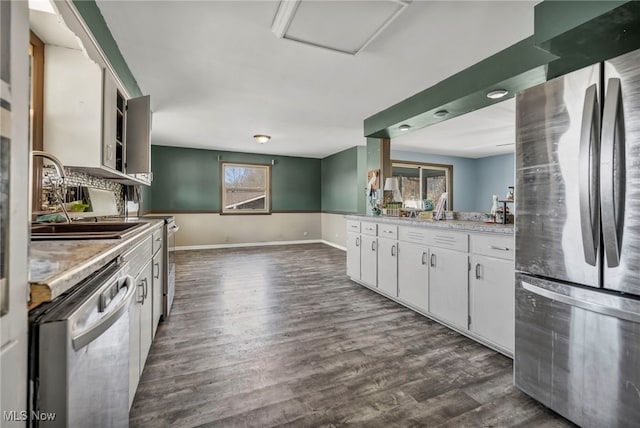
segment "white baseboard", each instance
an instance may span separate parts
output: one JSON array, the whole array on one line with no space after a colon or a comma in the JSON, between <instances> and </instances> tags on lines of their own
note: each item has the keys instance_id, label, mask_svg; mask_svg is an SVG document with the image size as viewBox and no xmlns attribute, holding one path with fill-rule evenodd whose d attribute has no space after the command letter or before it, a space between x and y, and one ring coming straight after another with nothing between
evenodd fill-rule
<instances>
[{"instance_id":1,"label":"white baseboard","mask_svg":"<svg viewBox=\"0 0 640 428\"><path fill-rule=\"evenodd\" d=\"M217 249L231 248L248 247L270 246L279 245L293 245L302 244L321 243L341 250L345 252L347 248L325 240L319 239L313 239L311 240L279 241L278 241L247 243L214 244L206 245L184 246L178 246L174 249L177 251L196 250Z\"/></svg>"},{"instance_id":2,"label":"white baseboard","mask_svg":"<svg viewBox=\"0 0 640 428\"><path fill-rule=\"evenodd\" d=\"M323 243L323 241L319 239L313 239L309 240L281 241L258 242L250 243L240 243L218 244L201 245L189 246L178 246L174 249L178 250L176 251L189 250L222 249L227 248L252 247L266 246L283 245L305 244L318 243Z\"/></svg>"},{"instance_id":3,"label":"white baseboard","mask_svg":"<svg viewBox=\"0 0 640 428\"><path fill-rule=\"evenodd\" d=\"M320 240L320 242L327 245L341 250L346 252L347 250L347 248L345 247L334 243L326 240Z\"/></svg>"}]
</instances>

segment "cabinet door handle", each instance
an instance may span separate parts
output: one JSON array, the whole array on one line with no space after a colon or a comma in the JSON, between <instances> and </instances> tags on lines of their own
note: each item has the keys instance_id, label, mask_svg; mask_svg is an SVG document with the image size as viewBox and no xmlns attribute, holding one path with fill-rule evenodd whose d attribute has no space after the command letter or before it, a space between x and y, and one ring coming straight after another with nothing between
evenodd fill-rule
<instances>
[{"instance_id":1,"label":"cabinet door handle","mask_svg":"<svg viewBox=\"0 0 640 428\"><path fill-rule=\"evenodd\" d=\"M480 271L481 267L480 263L476 263L475 268L475 277L476 279L480 279L481 276Z\"/></svg>"},{"instance_id":2,"label":"cabinet door handle","mask_svg":"<svg viewBox=\"0 0 640 428\"><path fill-rule=\"evenodd\" d=\"M432 253L430 259L430 266L432 267L436 267L436 254L434 253Z\"/></svg>"},{"instance_id":3,"label":"cabinet door handle","mask_svg":"<svg viewBox=\"0 0 640 428\"><path fill-rule=\"evenodd\" d=\"M422 252L422 256L421 259L422 265L426 265L427 262L426 257L427 259L427 254L426 252Z\"/></svg>"},{"instance_id":4,"label":"cabinet door handle","mask_svg":"<svg viewBox=\"0 0 640 428\"><path fill-rule=\"evenodd\" d=\"M383 233L393 234L393 231L391 230L383 230Z\"/></svg>"},{"instance_id":5,"label":"cabinet door handle","mask_svg":"<svg viewBox=\"0 0 640 428\"><path fill-rule=\"evenodd\" d=\"M372 241L372 248L371 246L372 251L375 251L376 249L376 241Z\"/></svg>"},{"instance_id":6,"label":"cabinet door handle","mask_svg":"<svg viewBox=\"0 0 640 428\"><path fill-rule=\"evenodd\" d=\"M391 250L391 256L395 256L397 251L396 250L396 245L392 245Z\"/></svg>"},{"instance_id":7,"label":"cabinet door handle","mask_svg":"<svg viewBox=\"0 0 640 428\"><path fill-rule=\"evenodd\" d=\"M160 267L159 262L155 262L157 263L154 263L154 272L157 267L157 274L154 273L154 277L155 279L159 279L160 273Z\"/></svg>"},{"instance_id":8,"label":"cabinet door handle","mask_svg":"<svg viewBox=\"0 0 640 428\"><path fill-rule=\"evenodd\" d=\"M511 250L507 247L502 247L491 245L489 245L489 249L504 251L508 251Z\"/></svg>"},{"instance_id":9,"label":"cabinet door handle","mask_svg":"<svg viewBox=\"0 0 640 428\"><path fill-rule=\"evenodd\" d=\"M146 277L142 279L142 283L144 284L144 291L143 298L143 302L147 299L148 295L148 281Z\"/></svg>"},{"instance_id":10,"label":"cabinet door handle","mask_svg":"<svg viewBox=\"0 0 640 428\"><path fill-rule=\"evenodd\" d=\"M142 280L137 284L138 290L141 288L142 288L142 295L138 292L136 299L137 303L141 303L140 304L144 303L145 296L144 295L144 280Z\"/></svg>"},{"instance_id":11,"label":"cabinet door handle","mask_svg":"<svg viewBox=\"0 0 640 428\"><path fill-rule=\"evenodd\" d=\"M358 237L356 238L356 242L355 246L358 247L360 246L360 238Z\"/></svg>"}]
</instances>

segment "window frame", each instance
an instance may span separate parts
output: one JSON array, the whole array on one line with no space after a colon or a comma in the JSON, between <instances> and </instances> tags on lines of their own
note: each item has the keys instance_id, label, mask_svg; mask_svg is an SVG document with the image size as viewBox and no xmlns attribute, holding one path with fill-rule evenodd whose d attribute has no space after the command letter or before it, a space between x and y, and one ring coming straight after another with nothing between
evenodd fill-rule
<instances>
[{"instance_id":1,"label":"window frame","mask_svg":"<svg viewBox=\"0 0 640 428\"><path fill-rule=\"evenodd\" d=\"M423 169L441 170L445 172L445 182L447 194L447 200L446 211L453 211L453 165L447 164L428 163L420 162L395 160L391 160L392 172L393 177L393 167L396 166L402 168L414 168L418 169L418 173L420 185L419 190L421 197L424 191L423 186L424 181L422 173ZM438 201L433 201L434 205L434 209Z\"/></svg>"},{"instance_id":2,"label":"window frame","mask_svg":"<svg viewBox=\"0 0 640 428\"><path fill-rule=\"evenodd\" d=\"M254 163L246 162L220 161L220 215L268 215L272 214L272 210L271 203L272 199L271 194L271 173L272 169L270 164ZM226 202L225 168L226 166L250 168L260 168L266 170L265 197L265 208L260 210L250 209L252 210L230 209L225 208Z\"/></svg>"}]
</instances>

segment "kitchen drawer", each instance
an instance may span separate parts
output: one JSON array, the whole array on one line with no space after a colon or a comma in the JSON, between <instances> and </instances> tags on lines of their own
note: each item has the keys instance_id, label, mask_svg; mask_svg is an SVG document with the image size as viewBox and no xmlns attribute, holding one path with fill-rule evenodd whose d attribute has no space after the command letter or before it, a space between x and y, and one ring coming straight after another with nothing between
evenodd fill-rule
<instances>
[{"instance_id":1,"label":"kitchen drawer","mask_svg":"<svg viewBox=\"0 0 640 428\"><path fill-rule=\"evenodd\" d=\"M377 234L377 225L376 223L368 222L361 222L361 233L363 234L376 236Z\"/></svg>"},{"instance_id":2,"label":"kitchen drawer","mask_svg":"<svg viewBox=\"0 0 640 428\"><path fill-rule=\"evenodd\" d=\"M154 254L162 248L163 244L163 232L164 226L158 229L159 230L154 231L152 241L152 254Z\"/></svg>"},{"instance_id":3,"label":"kitchen drawer","mask_svg":"<svg viewBox=\"0 0 640 428\"><path fill-rule=\"evenodd\" d=\"M391 239L397 239L398 237L398 226L394 225L384 224L380 223L382 224L378 224L378 236Z\"/></svg>"},{"instance_id":4,"label":"kitchen drawer","mask_svg":"<svg viewBox=\"0 0 640 428\"><path fill-rule=\"evenodd\" d=\"M459 232L455 232L423 228L401 227L399 229L399 239L402 241L410 242L422 245L451 249L459 251L467 252L469 247L468 244L468 234Z\"/></svg>"},{"instance_id":5,"label":"kitchen drawer","mask_svg":"<svg viewBox=\"0 0 640 428\"><path fill-rule=\"evenodd\" d=\"M122 255L123 261L129 262L129 269L128 271L130 275L135 277L144 268L145 264L149 263L152 258L152 236L148 236L144 241Z\"/></svg>"},{"instance_id":6,"label":"kitchen drawer","mask_svg":"<svg viewBox=\"0 0 640 428\"><path fill-rule=\"evenodd\" d=\"M470 247L472 253L510 260L514 260L515 248L513 236L497 236L489 234L470 234Z\"/></svg>"},{"instance_id":7,"label":"kitchen drawer","mask_svg":"<svg viewBox=\"0 0 640 428\"><path fill-rule=\"evenodd\" d=\"M361 229L361 225L359 221L349 220L346 221L347 227L347 232L358 233L360 233Z\"/></svg>"},{"instance_id":8,"label":"kitchen drawer","mask_svg":"<svg viewBox=\"0 0 640 428\"><path fill-rule=\"evenodd\" d=\"M456 250L458 251L467 252L469 248L469 235L466 233L435 230L429 230L427 237L427 244L431 246Z\"/></svg>"}]
</instances>

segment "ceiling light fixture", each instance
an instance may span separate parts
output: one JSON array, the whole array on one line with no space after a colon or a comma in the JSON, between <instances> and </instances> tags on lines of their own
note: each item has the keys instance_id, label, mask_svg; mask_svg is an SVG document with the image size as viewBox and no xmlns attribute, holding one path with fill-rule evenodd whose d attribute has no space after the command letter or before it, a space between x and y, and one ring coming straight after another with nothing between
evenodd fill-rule
<instances>
[{"instance_id":1,"label":"ceiling light fixture","mask_svg":"<svg viewBox=\"0 0 640 428\"><path fill-rule=\"evenodd\" d=\"M262 144L267 143L271 138L271 136L263 134L257 134L253 136L253 137L257 143Z\"/></svg>"},{"instance_id":2,"label":"ceiling light fixture","mask_svg":"<svg viewBox=\"0 0 640 428\"><path fill-rule=\"evenodd\" d=\"M509 93L508 90L502 89L496 89L498 90L494 90L487 93L486 96L491 99L498 99L503 97Z\"/></svg>"},{"instance_id":3,"label":"ceiling light fixture","mask_svg":"<svg viewBox=\"0 0 640 428\"><path fill-rule=\"evenodd\" d=\"M407 124L402 124L404 125L400 125L398 129L401 131L405 132L409 130L411 127L411 126Z\"/></svg>"},{"instance_id":4,"label":"ceiling light fixture","mask_svg":"<svg viewBox=\"0 0 640 428\"><path fill-rule=\"evenodd\" d=\"M440 111L436 111L433 115L433 117L438 118L438 119L446 117L450 113L446 110L438 110Z\"/></svg>"}]
</instances>

